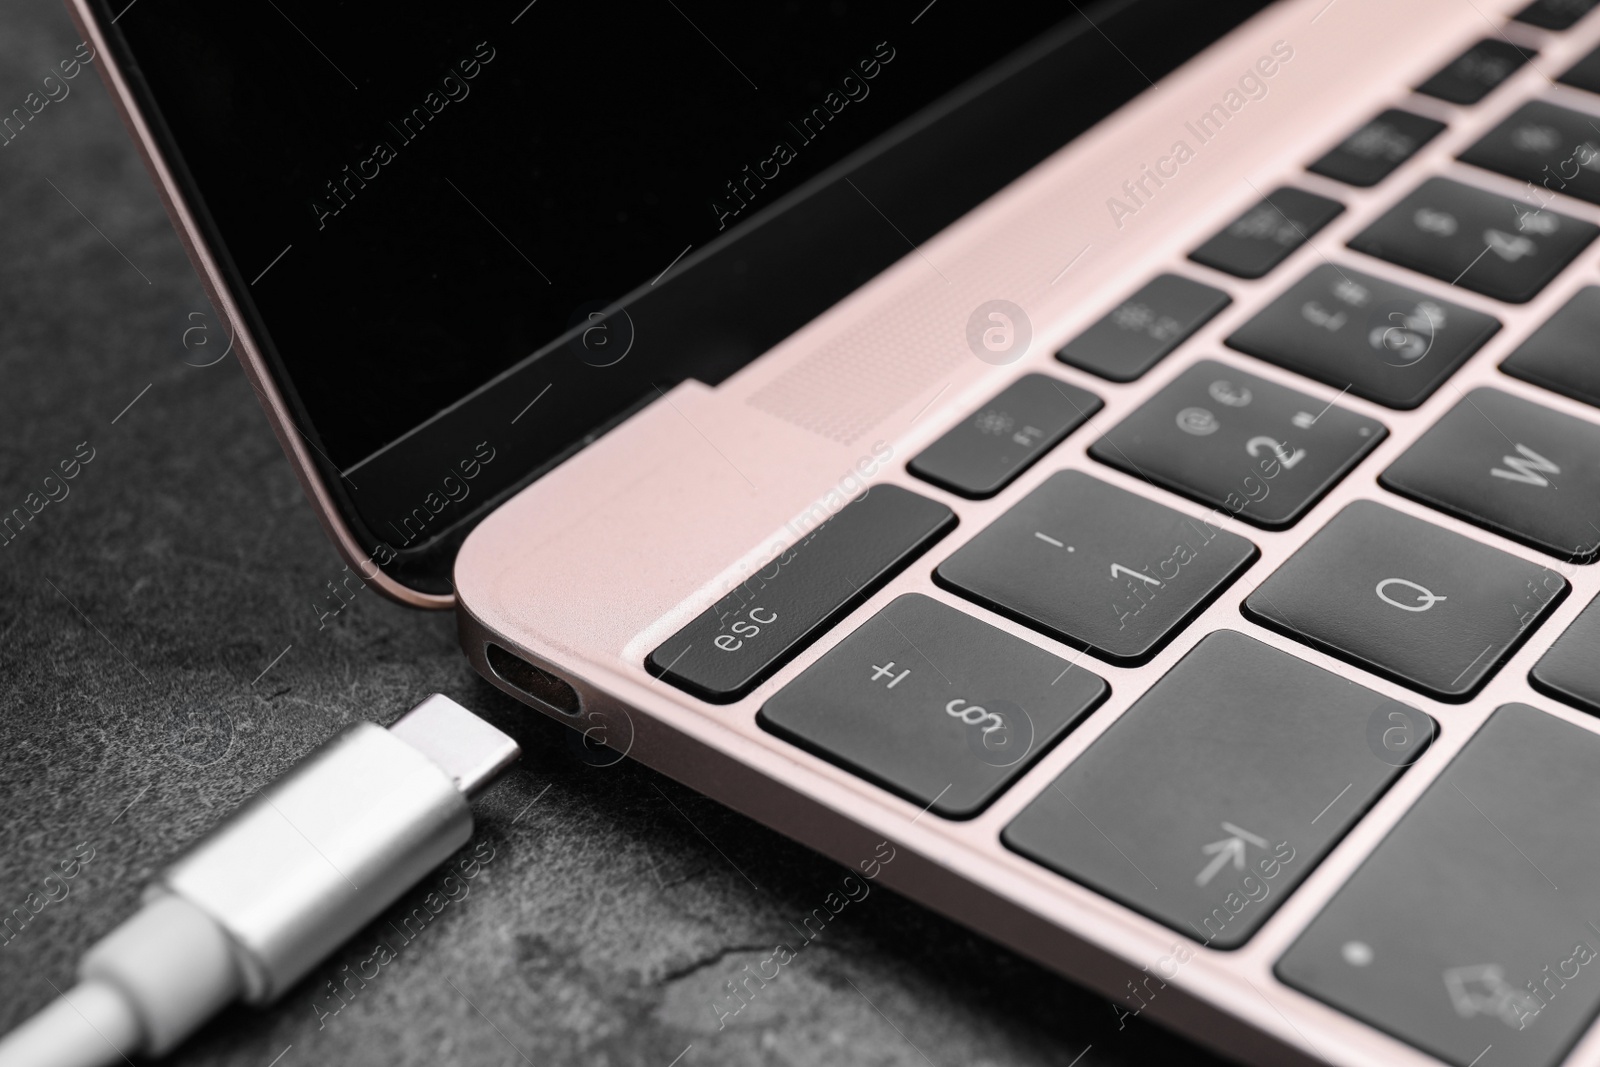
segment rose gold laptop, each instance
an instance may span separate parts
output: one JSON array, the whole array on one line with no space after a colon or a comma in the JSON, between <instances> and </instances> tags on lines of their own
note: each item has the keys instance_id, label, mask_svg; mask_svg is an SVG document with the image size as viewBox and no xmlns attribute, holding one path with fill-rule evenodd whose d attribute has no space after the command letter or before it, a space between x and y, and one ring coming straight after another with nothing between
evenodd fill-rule
<instances>
[{"instance_id":1,"label":"rose gold laptop","mask_svg":"<svg viewBox=\"0 0 1600 1067\"><path fill-rule=\"evenodd\" d=\"M1119 1019L1152 1018L1246 1063L1538 1065L1600 1061L1600 594L1600 21L1581 0L1317 0L1060 4L961 0L756 7L706 2L217 6L192 0L73 0L73 7L309 496L350 568L399 602L458 613L463 649L492 683L573 729L589 759L635 758L1107 996ZM705 1006L718 1026L733 1025L767 973Z\"/></svg>"}]
</instances>

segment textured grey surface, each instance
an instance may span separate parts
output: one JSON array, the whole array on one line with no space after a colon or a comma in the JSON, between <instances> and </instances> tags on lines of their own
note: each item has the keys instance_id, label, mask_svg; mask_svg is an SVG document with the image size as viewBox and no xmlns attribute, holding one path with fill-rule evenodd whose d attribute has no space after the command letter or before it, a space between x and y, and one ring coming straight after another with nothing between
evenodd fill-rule
<instances>
[{"instance_id":1,"label":"textured grey surface","mask_svg":"<svg viewBox=\"0 0 1600 1067\"><path fill-rule=\"evenodd\" d=\"M0 948L0 1031L41 1007L70 981L78 954L134 907L142 883L192 839L340 726L362 717L391 718L434 689L481 710L522 742L527 757L477 802L478 839L494 849L462 899L448 905L407 945L385 929L418 905L441 871L270 1010L231 1009L170 1058L179 1065L428 1064L774 1064L1089 1065L1220 1062L1136 1018L1120 1024L1107 1002L883 890L849 907L721 1030L712 1005L836 887L845 873L828 861L630 762L603 769L575 759L560 728L523 712L476 677L456 648L451 618L401 609L366 591L319 630L325 584L341 571L233 359L194 368L220 348L185 330L213 322L199 287L96 75L88 72L0 154L0 511L10 512L85 440L95 456L0 554L0 913L46 899L46 877L83 842L94 859ZM50 0L8 0L0 19L0 113L10 113L78 43L66 14ZM323 983L369 956L380 935L400 950L336 1015Z\"/></svg>"}]
</instances>

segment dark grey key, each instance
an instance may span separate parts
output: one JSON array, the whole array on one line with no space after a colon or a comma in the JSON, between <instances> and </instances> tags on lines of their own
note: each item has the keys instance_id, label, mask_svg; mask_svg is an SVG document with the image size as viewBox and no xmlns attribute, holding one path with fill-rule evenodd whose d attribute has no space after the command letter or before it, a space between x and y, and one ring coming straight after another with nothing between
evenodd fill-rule
<instances>
[{"instance_id":1,"label":"dark grey key","mask_svg":"<svg viewBox=\"0 0 1600 1067\"><path fill-rule=\"evenodd\" d=\"M1527 705L1511 704L1498 709L1277 963L1280 979L1457 1067L1554 1067L1592 1021L1600 1001L1600 823L1595 784L1600 778L1600 736Z\"/></svg>"},{"instance_id":2,"label":"dark grey key","mask_svg":"<svg viewBox=\"0 0 1600 1067\"><path fill-rule=\"evenodd\" d=\"M1559 77L1558 81L1590 92L1600 93L1600 47L1586 55Z\"/></svg>"},{"instance_id":3,"label":"dark grey key","mask_svg":"<svg viewBox=\"0 0 1600 1067\"><path fill-rule=\"evenodd\" d=\"M726 703L742 697L870 595L957 524L951 509L894 485L879 485L869 489L789 548L654 650L647 659L647 671L709 702Z\"/></svg>"},{"instance_id":4,"label":"dark grey key","mask_svg":"<svg viewBox=\"0 0 1600 1067\"><path fill-rule=\"evenodd\" d=\"M1532 101L1523 105L1458 157L1464 161L1529 183L1532 187L1523 190L1525 208L1545 207L1556 192L1600 204L1600 143L1589 115L1542 101Z\"/></svg>"},{"instance_id":5,"label":"dark grey key","mask_svg":"<svg viewBox=\"0 0 1600 1067\"><path fill-rule=\"evenodd\" d=\"M1113 381L1122 382L1133 381L1157 363L1231 302L1229 294L1178 275L1161 274L1056 353L1059 360Z\"/></svg>"},{"instance_id":6,"label":"dark grey key","mask_svg":"<svg viewBox=\"0 0 1600 1067\"><path fill-rule=\"evenodd\" d=\"M948 819L974 817L1105 698L1110 689L1100 677L947 605L916 593L897 598L765 703L757 719L764 728Z\"/></svg>"},{"instance_id":7,"label":"dark grey key","mask_svg":"<svg viewBox=\"0 0 1600 1067\"><path fill-rule=\"evenodd\" d=\"M1235 276L1252 279L1262 277L1296 250L1345 209L1341 203L1291 187L1280 187L1191 253L1191 260Z\"/></svg>"},{"instance_id":8,"label":"dark grey key","mask_svg":"<svg viewBox=\"0 0 1600 1067\"><path fill-rule=\"evenodd\" d=\"M1504 372L1591 405L1600 406L1600 359L1596 356L1595 342L1600 336L1600 287L1588 286L1580 290L1500 365Z\"/></svg>"},{"instance_id":9,"label":"dark grey key","mask_svg":"<svg viewBox=\"0 0 1600 1067\"><path fill-rule=\"evenodd\" d=\"M1284 528L1292 524L1387 434L1381 423L1211 360L1195 364L1089 448L1093 458L1208 504L1225 508L1231 514L1265 528Z\"/></svg>"},{"instance_id":10,"label":"dark grey key","mask_svg":"<svg viewBox=\"0 0 1600 1067\"><path fill-rule=\"evenodd\" d=\"M1258 554L1249 541L1076 471L1062 471L1047 480L941 564L934 575L940 583L985 606L1078 647L1084 647L1115 663L1142 663L1235 578Z\"/></svg>"},{"instance_id":11,"label":"dark grey key","mask_svg":"<svg viewBox=\"0 0 1600 1067\"><path fill-rule=\"evenodd\" d=\"M1214 948L1232 949L1246 942L1434 736L1433 720L1416 710L1233 631L1211 633L1085 751L1002 832L1008 847Z\"/></svg>"},{"instance_id":12,"label":"dark grey key","mask_svg":"<svg viewBox=\"0 0 1600 1067\"><path fill-rule=\"evenodd\" d=\"M1513 17L1517 20L1537 27L1552 30L1566 30L1595 7L1597 0L1535 0Z\"/></svg>"},{"instance_id":13,"label":"dark grey key","mask_svg":"<svg viewBox=\"0 0 1600 1067\"><path fill-rule=\"evenodd\" d=\"M1228 338L1226 343L1231 347L1392 408L1409 409L1419 405L1500 327L1492 317L1347 268L1326 264L1316 268Z\"/></svg>"},{"instance_id":14,"label":"dark grey key","mask_svg":"<svg viewBox=\"0 0 1600 1067\"><path fill-rule=\"evenodd\" d=\"M1442 178L1431 178L1349 242L1351 248L1489 296L1514 303L1528 302L1600 233L1600 226Z\"/></svg>"},{"instance_id":15,"label":"dark grey key","mask_svg":"<svg viewBox=\"0 0 1600 1067\"><path fill-rule=\"evenodd\" d=\"M1045 374L1026 374L915 457L907 466L912 474L963 496L980 500L996 494L1103 406L1095 395Z\"/></svg>"},{"instance_id":16,"label":"dark grey key","mask_svg":"<svg viewBox=\"0 0 1600 1067\"><path fill-rule=\"evenodd\" d=\"M1540 690L1593 714L1600 714L1600 597L1596 597L1561 635L1530 672L1530 681Z\"/></svg>"},{"instance_id":17,"label":"dark grey key","mask_svg":"<svg viewBox=\"0 0 1600 1067\"><path fill-rule=\"evenodd\" d=\"M1520 48L1503 39L1485 37L1444 68L1417 87L1417 91L1455 104L1466 105L1475 104L1538 54L1536 50Z\"/></svg>"},{"instance_id":18,"label":"dark grey key","mask_svg":"<svg viewBox=\"0 0 1600 1067\"><path fill-rule=\"evenodd\" d=\"M1565 594L1568 584L1555 572L1371 501L1357 501L1344 509L1252 593L1242 606L1247 617L1444 701L1468 699Z\"/></svg>"},{"instance_id":19,"label":"dark grey key","mask_svg":"<svg viewBox=\"0 0 1600 1067\"><path fill-rule=\"evenodd\" d=\"M1600 555L1600 426L1490 388L1478 388L1467 395L1379 477L1385 487L1572 562L1591 563Z\"/></svg>"},{"instance_id":20,"label":"dark grey key","mask_svg":"<svg viewBox=\"0 0 1600 1067\"><path fill-rule=\"evenodd\" d=\"M1357 187L1370 187L1381 181L1446 128L1446 124L1399 109L1388 109L1381 113L1307 168L1311 171Z\"/></svg>"}]
</instances>

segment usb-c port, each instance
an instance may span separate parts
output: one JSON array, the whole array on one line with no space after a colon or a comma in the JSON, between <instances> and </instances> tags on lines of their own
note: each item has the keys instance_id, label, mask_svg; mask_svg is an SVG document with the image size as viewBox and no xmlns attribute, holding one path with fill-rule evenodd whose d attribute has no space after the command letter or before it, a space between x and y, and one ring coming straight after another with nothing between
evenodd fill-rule
<instances>
[{"instance_id":1,"label":"usb-c port","mask_svg":"<svg viewBox=\"0 0 1600 1067\"><path fill-rule=\"evenodd\" d=\"M533 665L493 643L485 643L485 653L488 664L498 678L539 704L553 709L565 715L576 717L582 713L581 698L570 684L553 674Z\"/></svg>"}]
</instances>

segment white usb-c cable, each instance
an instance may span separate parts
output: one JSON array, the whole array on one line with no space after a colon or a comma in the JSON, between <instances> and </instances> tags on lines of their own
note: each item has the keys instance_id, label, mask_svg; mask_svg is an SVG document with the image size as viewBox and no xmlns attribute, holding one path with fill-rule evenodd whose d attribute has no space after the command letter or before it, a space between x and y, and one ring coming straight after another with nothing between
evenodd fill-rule
<instances>
[{"instance_id":1,"label":"white usb-c cable","mask_svg":"<svg viewBox=\"0 0 1600 1067\"><path fill-rule=\"evenodd\" d=\"M470 838L474 824L468 801L521 754L513 740L453 701L436 693L388 728L362 722L342 732L254 798L170 867L146 890L144 908L92 947L80 963L77 985L0 1041L0 1067L100 1067L134 1055L163 1056L235 998L257 1006L272 1002Z\"/></svg>"}]
</instances>

